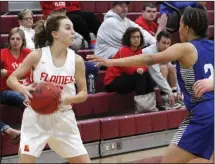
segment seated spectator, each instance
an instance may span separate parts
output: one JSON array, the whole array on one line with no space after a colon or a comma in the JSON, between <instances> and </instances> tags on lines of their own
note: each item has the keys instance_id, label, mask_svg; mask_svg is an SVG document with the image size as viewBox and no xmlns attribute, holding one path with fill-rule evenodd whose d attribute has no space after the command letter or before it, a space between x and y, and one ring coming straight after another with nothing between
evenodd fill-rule
<instances>
[{"instance_id":1,"label":"seated spectator","mask_svg":"<svg viewBox=\"0 0 215 164\"><path fill-rule=\"evenodd\" d=\"M112 58L116 53L122 46L121 39L127 28L132 27L136 27L140 29L142 34L144 38L144 45L140 45L143 46L150 45L156 43L156 40L152 35L135 23L127 18L126 18L128 11L128 6L129 2L121 1L117 1L113 3L113 9L109 10L106 14L104 18L104 20L99 29L98 32L96 40L95 54L102 57L107 58Z\"/></svg>"},{"instance_id":2,"label":"seated spectator","mask_svg":"<svg viewBox=\"0 0 215 164\"><path fill-rule=\"evenodd\" d=\"M167 23L166 27L170 29L176 29L176 27L179 27L179 23L180 19L177 14L177 13L167 6L163 4L161 4L160 7L160 13L163 17L163 19L167 19L164 17L168 17ZM194 8L198 8L207 9L205 8L206 2L193 2L195 1L190 2L186 1L188 2L185 2L169 1L167 3L171 5L179 10L181 14L182 15L184 11L188 8L192 7Z\"/></svg>"},{"instance_id":3,"label":"seated spectator","mask_svg":"<svg viewBox=\"0 0 215 164\"><path fill-rule=\"evenodd\" d=\"M109 67L106 71L104 80L105 88L108 92L116 92L121 94L125 94L130 92L135 91L137 95L143 95L154 91L154 87L151 79L146 67L142 66L138 66L134 67ZM141 46L144 42L142 34L139 28L129 27L131 28L128 28L123 36L122 41L122 45L123 45L113 57L114 59L118 58L122 58L137 55L142 54L142 51Z\"/></svg>"},{"instance_id":4,"label":"seated spectator","mask_svg":"<svg viewBox=\"0 0 215 164\"><path fill-rule=\"evenodd\" d=\"M80 2L76 1L71 2L57 1L59 2L49 1L41 1L40 4L41 10L42 8L43 17L44 21L47 17L47 16L51 14L53 9L54 5L61 6L65 6L66 8L67 15L73 23L74 27L74 30L84 37L83 38L87 41L89 48L91 41L90 34L91 30L94 34L96 36L100 23L94 13L90 12L81 11L80 4Z\"/></svg>"},{"instance_id":5,"label":"seated spectator","mask_svg":"<svg viewBox=\"0 0 215 164\"><path fill-rule=\"evenodd\" d=\"M93 12L89 11L82 11L81 8L81 3L78 1L66 1L67 13L68 17L69 17L75 14L76 15L80 16L83 20L87 24L89 32L92 32L96 37L97 35L97 33L101 23L100 22L97 17ZM71 20L75 23L74 24L78 23L74 20Z\"/></svg>"},{"instance_id":6,"label":"seated spectator","mask_svg":"<svg viewBox=\"0 0 215 164\"><path fill-rule=\"evenodd\" d=\"M6 134L6 135L10 136L11 140L12 138L12 143L17 144L19 143L20 139L20 133L21 135L20 131L16 130L12 128L8 125L7 125L0 121L0 131L2 134Z\"/></svg>"},{"instance_id":7,"label":"seated spectator","mask_svg":"<svg viewBox=\"0 0 215 164\"><path fill-rule=\"evenodd\" d=\"M52 9L51 13L48 14L50 15L57 14L55 15L59 14L66 15L67 12L66 7L66 3L64 2L52 2Z\"/></svg>"},{"instance_id":8,"label":"seated spectator","mask_svg":"<svg viewBox=\"0 0 215 164\"><path fill-rule=\"evenodd\" d=\"M40 1L40 5L42 12L43 15L42 19L45 20L46 20L48 16L52 13L55 5L59 7L55 8L58 10L63 9L65 9L66 4L64 3L66 2L59 2L55 4L54 5L54 1ZM66 10L64 11L64 10L62 11L63 13L66 12Z\"/></svg>"},{"instance_id":9,"label":"seated spectator","mask_svg":"<svg viewBox=\"0 0 215 164\"><path fill-rule=\"evenodd\" d=\"M159 22L159 27L155 22L157 15L157 9L155 5L151 3L144 3L142 15L137 18L135 22L137 24L147 31L152 35L155 36L166 27L167 18L166 20L163 19L161 20L165 20L163 22Z\"/></svg>"},{"instance_id":10,"label":"seated spectator","mask_svg":"<svg viewBox=\"0 0 215 164\"><path fill-rule=\"evenodd\" d=\"M51 1L47 2L40 2L43 13L45 16L43 18L45 21L49 15L53 14L57 14L57 15L59 14L66 15L67 12L66 7L66 3L64 2L56 2ZM84 38L77 32L75 32L74 41L72 45L71 44L71 48L75 51L78 51L80 49L85 49L89 47L89 45L85 39L84 41Z\"/></svg>"},{"instance_id":11,"label":"seated spectator","mask_svg":"<svg viewBox=\"0 0 215 164\"><path fill-rule=\"evenodd\" d=\"M35 31L36 30L32 29L33 23L33 15L32 11L28 9L25 9L21 11L18 14L18 21L20 26L19 28L23 30L25 34L26 44L26 48L28 48L34 50L35 48L34 44L33 40L34 42L34 37Z\"/></svg>"},{"instance_id":12,"label":"seated spectator","mask_svg":"<svg viewBox=\"0 0 215 164\"><path fill-rule=\"evenodd\" d=\"M182 97L181 96L180 90L179 86L177 89L177 84L176 71L175 67L169 62L170 63L156 64L149 67L148 66L148 70L152 78L161 90L161 92L163 99L169 99L169 103L168 101L161 106L159 106L165 109L169 109L171 107L178 108L182 105L178 103L175 103L175 100L177 100ZM157 36L157 43L150 46L142 50L143 54L153 54L164 51L165 50L171 45L171 37L169 33L165 31L161 31Z\"/></svg>"},{"instance_id":13,"label":"seated spectator","mask_svg":"<svg viewBox=\"0 0 215 164\"><path fill-rule=\"evenodd\" d=\"M23 103L25 98L24 97L21 93L14 91L7 87L6 82L7 78L14 72L23 61L27 55L32 51L26 47L25 49L26 43L24 31L16 27L9 32L8 43L9 41L8 48L1 49L1 70L0 97L0 102L3 104L15 105L21 108L23 111L25 107ZM25 77L18 81L24 85L28 85L30 82L30 73L31 75L30 71Z\"/></svg>"}]
</instances>

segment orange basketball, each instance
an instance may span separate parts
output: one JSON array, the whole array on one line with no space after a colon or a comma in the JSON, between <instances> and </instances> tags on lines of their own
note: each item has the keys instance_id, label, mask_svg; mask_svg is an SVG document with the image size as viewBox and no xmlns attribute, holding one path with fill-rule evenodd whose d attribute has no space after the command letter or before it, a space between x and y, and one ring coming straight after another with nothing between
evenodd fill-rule
<instances>
[{"instance_id":1,"label":"orange basketball","mask_svg":"<svg viewBox=\"0 0 215 164\"><path fill-rule=\"evenodd\" d=\"M57 111L58 110L58 106L60 103L61 92L59 88L52 83L48 82L40 82L42 83L38 83L35 87L36 91L35 91L31 93L33 98L31 99L31 103L30 105L34 111L40 114L46 115L47 114L51 114Z\"/></svg>"}]
</instances>

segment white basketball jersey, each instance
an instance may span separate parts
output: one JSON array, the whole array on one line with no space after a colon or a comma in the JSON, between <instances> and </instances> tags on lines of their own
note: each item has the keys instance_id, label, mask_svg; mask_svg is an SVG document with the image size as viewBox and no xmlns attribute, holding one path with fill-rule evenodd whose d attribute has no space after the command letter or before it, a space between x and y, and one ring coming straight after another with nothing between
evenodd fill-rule
<instances>
[{"instance_id":1,"label":"white basketball jersey","mask_svg":"<svg viewBox=\"0 0 215 164\"><path fill-rule=\"evenodd\" d=\"M42 48L42 54L39 63L33 72L32 79L33 82L42 82L40 81L48 82L52 82L56 84L62 91L62 94L67 93L71 95L75 95L76 93L75 84L74 86L75 81L74 77L75 73L75 55L74 51L68 48L67 51L67 58L63 66L58 68L54 66L50 49L49 45L48 47L46 47ZM60 110L67 110L71 109L71 105L62 105L60 108Z\"/></svg>"}]
</instances>

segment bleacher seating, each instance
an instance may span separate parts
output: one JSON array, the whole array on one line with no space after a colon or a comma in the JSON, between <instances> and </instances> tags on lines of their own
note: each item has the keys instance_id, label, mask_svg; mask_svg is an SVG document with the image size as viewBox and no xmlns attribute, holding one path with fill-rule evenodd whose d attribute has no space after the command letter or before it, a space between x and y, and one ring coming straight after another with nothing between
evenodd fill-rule
<instances>
[{"instance_id":1,"label":"bleacher seating","mask_svg":"<svg viewBox=\"0 0 215 164\"><path fill-rule=\"evenodd\" d=\"M214 10L209 10L208 12L209 22L210 20L210 25L214 25Z\"/></svg>"},{"instance_id":2,"label":"bleacher seating","mask_svg":"<svg viewBox=\"0 0 215 164\"><path fill-rule=\"evenodd\" d=\"M126 95L122 95L115 93L108 93L104 92L104 87L103 80L105 71L100 71L96 84L96 89L98 93L90 95L88 95L88 99L82 103L74 105L73 109L78 121L77 120L82 139L85 144L97 142L101 146L103 141L114 140L114 139L130 137L140 135L176 129L187 115L187 111L183 108L176 110L161 111L157 112L140 114L134 114L134 92ZM0 105L0 120L6 122L11 125L16 125L21 123L22 115L22 110L17 107L5 105ZM1 16L0 41L0 46L7 42L8 34L11 28L18 26L17 17L18 16L6 14ZM93 1L91 2L83 1L82 4L82 9L88 11L92 11L96 14L100 21L103 21L103 15L112 7L112 2L97 2ZM9 137L2 135L2 145L1 156L8 156L17 154L18 150L18 145L13 145L11 142ZM135 1L130 3L128 18L134 20L141 14L143 5L144 2ZM209 31L210 37L214 37L214 2L207 2L208 13L210 21ZM92 54L94 50L81 50L77 52L85 59L87 54ZM156 99L157 103L160 103L160 93L158 89L155 89L156 93ZM35 21L41 19L41 13L34 16ZM179 37L175 33L172 38L178 41ZM98 152L101 151L101 147L98 147ZM47 145L45 149L49 149ZM104 156L101 152L100 156Z\"/></svg>"}]
</instances>

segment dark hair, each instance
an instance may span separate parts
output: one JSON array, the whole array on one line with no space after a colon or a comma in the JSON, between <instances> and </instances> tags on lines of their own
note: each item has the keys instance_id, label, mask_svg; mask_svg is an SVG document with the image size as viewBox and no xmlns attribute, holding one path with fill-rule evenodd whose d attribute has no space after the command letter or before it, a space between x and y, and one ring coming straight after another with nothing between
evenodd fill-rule
<instances>
[{"instance_id":1,"label":"dark hair","mask_svg":"<svg viewBox=\"0 0 215 164\"><path fill-rule=\"evenodd\" d=\"M191 28L192 28L196 35L200 36L201 37L207 37L208 33L208 31L209 21L208 16L205 10L196 8L189 8L188 10L187 8L183 14L182 20L184 24L185 25Z\"/></svg>"},{"instance_id":2,"label":"dark hair","mask_svg":"<svg viewBox=\"0 0 215 164\"><path fill-rule=\"evenodd\" d=\"M131 40L130 42L131 36L132 34L136 32L139 32L140 34L140 40L141 38L139 47L141 47L144 43L143 35L142 34L139 28L131 27L129 28L127 28L127 29L123 35L122 40L122 44L123 46L127 46L130 47L131 45Z\"/></svg>"},{"instance_id":3,"label":"dark hair","mask_svg":"<svg viewBox=\"0 0 215 164\"><path fill-rule=\"evenodd\" d=\"M47 45L52 45L53 41L53 39L52 34L51 36L52 31L58 31L60 24L60 20L65 19L70 19L66 16L62 15L51 15L51 16L47 18L46 22L42 20L38 22L35 28L35 35L34 39L35 47L37 48L41 48Z\"/></svg>"},{"instance_id":4,"label":"dark hair","mask_svg":"<svg viewBox=\"0 0 215 164\"><path fill-rule=\"evenodd\" d=\"M16 27L12 29L11 29L9 33L8 40L8 46L7 46L10 50L11 48L10 40L12 35L16 33L18 33L22 39L23 43L21 47L21 49L25 47L26 47L26 41L24 31L19 28L20 27Z\"/></svg>"},{"instance_id":5,"label":"dark hair","mask_svg":"<svg viewBox=\"0 0 215 164\"><path fill-rule=\"evenodd\" d=\"M157 7L152 3L144 3L143 7L143 11L145 11L146 7L155 8Z\"/></svg>"},{"instance_id":6,"label":"dark hair","mask_svg":"<svg viewBox=\"0 0 215 164\"><path fill-rule=\"evenodd\" d=\"M120 5L124 3L126 3L128 6L130 2L128 1L114 1L113 4L113 6Z\"/></svg>"},{"instance_id":7,"label":"dark hair","mask_svg":"<svg viewBox=\"0 0 215 164\"><path fill-rule=\"evenodd\" d=\"M171 36L169 32L165 31L160 31L162 32L159 32L156 38L158 42L160 41L162 37L169 38L171 38Z\"/></svg>"}]
</instances>

